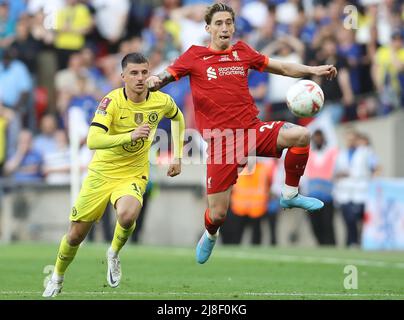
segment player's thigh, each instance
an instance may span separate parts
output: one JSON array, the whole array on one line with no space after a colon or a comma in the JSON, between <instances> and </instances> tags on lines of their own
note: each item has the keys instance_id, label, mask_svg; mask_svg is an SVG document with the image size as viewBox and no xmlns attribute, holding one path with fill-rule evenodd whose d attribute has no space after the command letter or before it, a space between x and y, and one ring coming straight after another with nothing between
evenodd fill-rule
<instances>
[{"instance_id":1,"label":"player's thigh","mask_svg":"<svg viewBox=\"0 0 404 320\"><path fill-rule=\"evenodd\" d=\"M117 216L126 221L130 221L137 220L138 217L140 213L142 206L142 204L138 198L133 196L134 195L124 195L117 200L115 205L116 207Z\"/></svg>"},{"instance_id":2,"label":"player's thigh","mask_svg":"<svg viewBox=\"0 0 404 320\"><path fill-rule=\"evenodd\" d=\"M267 122L262 122L258 123L255 127L255 133L256 144L255 155L259 156L270 157L274 157L279 158L282 154L282 149L284 148L279 148L278 141L280 133L285 122L281 121L269 121ZM252 155L251 151L249 149L249 154Z\"/></svg>"},{"instance_id":3,"label":"player's thigh","mask_svg":"<svg viewBox=\"0 0 404 320\"><path fill-rule=\"evenodd\" d=\"M117 185L111 195L111 202L117 211L118 215L124 214L125 215L131 215L136 219L140 211L143 204L143 195L146 189L147 180L140 178L132 178L134 179L123 180Z\"/></svg>"},{"instance_id":4,"label":"player's thigh","mask_svg":"<svg viewBox=\"0 0 404 320\"><path fill-rule=\"evenodd\" d=\"M304 127L297 125L291 123L285 122L279 131L277 139L277 145L279 149L288 148L294 146L304 146L310 144L310 133L308 129Z\"/></svg>"},{"instance_id":5,"label":"player's thigh","mask_svg":"<svg viewBox=\"0 0 404 320\"><path fill-rule=\"evenodd\" d=\"M99 221L104 213L107 205L110 198L113 187L113 183L107 181L101 178L89 175L84 181L81 189L73 207L70 216L70 221L77 221L90 222Z\"/></svg>"}]
</instances>

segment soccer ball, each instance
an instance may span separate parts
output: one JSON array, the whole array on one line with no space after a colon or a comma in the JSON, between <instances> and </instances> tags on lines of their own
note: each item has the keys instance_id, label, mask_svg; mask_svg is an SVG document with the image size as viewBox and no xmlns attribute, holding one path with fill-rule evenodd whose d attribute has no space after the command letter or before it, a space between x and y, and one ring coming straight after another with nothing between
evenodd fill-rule
<instances>
[{"instance_id":1,"label":"soccer ball","mask_svg":"<svg viewBox=\"0 0 404 320\"><path fill-rule=\"evenodd\" d=\"M322 90L320 86L316 83L310 80L299 80L287 90L286 102L289 109L292 113L298 117L311 117L318 113L321 109L323 105L324 101L324 95Z\"/></svg>"}]
</instances>

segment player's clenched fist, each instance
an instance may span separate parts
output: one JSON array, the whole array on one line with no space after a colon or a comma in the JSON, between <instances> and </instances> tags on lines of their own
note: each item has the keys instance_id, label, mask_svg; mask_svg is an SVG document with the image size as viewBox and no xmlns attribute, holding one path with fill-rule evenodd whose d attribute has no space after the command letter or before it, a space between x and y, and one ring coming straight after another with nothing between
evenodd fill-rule
<instances>
[{"instance_id":1,"label":"player's clenched fist","mask_svg":"<svg viewBox=\"0 0 404 320\"><path fill-rule=\"evenodd\" d=\"M132 141L135 141L141 138L148 138L148 137L150 133L150 128L148 124L144 124L140 126L133 131L132 131L131 135Z\"/></svg>"},{"instance_id":2,"label":"player's clenched fist","mask_svg":"<svg viewBox=\"0 0 404 320\"><path fill-rule=\"evenodd\" d=\"M146 82L147 86L150 91L155 91L159 89L162 81L159 77L155 76L151 76L145 80L147 81Z\"/></svg>"},{"instance_id":3,"label":"player's clenched fist","mask_svg":"<svg viewBox=\"0 0 404 320\"><path fill-rule=\"evenodd\" d=\"M170 165L167 172L167 176L173 177L181 173L181 164L180 162L178 163L174 163L170 164Z\"/></svg>"}]
</instances>

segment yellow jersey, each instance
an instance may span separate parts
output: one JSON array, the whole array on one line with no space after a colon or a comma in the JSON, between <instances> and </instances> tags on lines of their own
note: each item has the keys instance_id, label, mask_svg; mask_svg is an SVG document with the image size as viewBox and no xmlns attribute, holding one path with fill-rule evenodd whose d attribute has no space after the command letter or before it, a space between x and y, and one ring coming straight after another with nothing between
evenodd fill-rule
<instances>
[{"instance_id":1,"label":"yellow jersey","mask_svg":"<svg viewBox=\"0 0 404 320\"><path fill-rule=\"evenodd\" d=\"M389 74L391 78L391 82L394 89L399 92L400 90L400 84L398 78L398 73L401 71L397 69L393 63L392 54L393 56L392 48L387 46L382 46L377 49L376 54L376 63L380 66L380 70L378 76L384 83L386 74ZM404 47L395 53L396 57L399 62L404 63Z\"/></svg>"},{"instance_id":2,"label":"yellow jersey","mask_svg":"<svg viewBox=\"0 0 404 320\"><path fill-rule=\"evenodd\" d=\"M61 9L57 13L56 20L56 24L55 28L57 32L55 39L55 47L59 49L75 50L79 50L84 46L85 42L85 36L76 31L78 30L88 28L91 26L92 22L91 14L88 8L83 4L78 4L71 6L67 6ZM61 31L68 26L72 31Z\"/></svg>"},{"instance_id":3,"label":"yellow jersey","mask_svg":"<svg viewBox=\"0 0 404 320\"><path fill-rule=\"evenodd\" d=\"M110 135L118 135L124 138L120 144L102 149L97 149L89 166L89 173L95 173L107 178L122 179L135 177L139 177L147 180L149 175L149 151L159 122L165 117L171 119L177 116L180 111L172 98L168 95L159 91L153 92L149 92L145 100L140 103L136 103L130 100L127 96L124 88L120 88L112 91L101 100L94 117L91 126L96 126L104 129ZM148 138L143 138L132 142L131 137L131 132L143 124L149 124L151 130Z\"/></svg>"}]
</instances>

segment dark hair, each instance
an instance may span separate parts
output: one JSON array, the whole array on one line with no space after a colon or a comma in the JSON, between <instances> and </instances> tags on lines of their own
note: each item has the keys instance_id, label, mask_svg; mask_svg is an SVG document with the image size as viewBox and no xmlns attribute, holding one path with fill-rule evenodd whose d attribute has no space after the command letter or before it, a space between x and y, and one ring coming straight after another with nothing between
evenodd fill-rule
<instances>
[{"instance_id":1,"label":"dark hair","mask_svg":"<svg viewBox=\"0 0 404 320\"><path fill-rule=\"evenodd\" d=\"M135 53L130 53L126 55L125 56L122 60L121 63L122 70L124 70L126 66L130 63L138 64L147 63L147 64L149 63L147 59L144 55L140 53L134 52Z\"/></svg>"},{"instance_id":2,"label":"dark hair","mask_svg":"<svg viewBox=\"0 0 404 320\"><path fill-rule=\"evenodd\" d=\"M234 23L235 18L235 14L233 9L228 5L223 3L216 3L211 6L208 7L206 11L205 16L204 18L207 25L210 25L212 20L213 15L218 12L228 12L231 14L233 22Z\"/></svg>"},{"instance_id":3,"label":"dark hair","mask_svg":"<svg viewBox=\"0 0 404 320\"><path fill-rule=\"evenodd\" d=\"M320 129L316 129L313 133L313 135L319 135L324 136L324 134L322 130Z\"/></svg>"}]
</instances>

